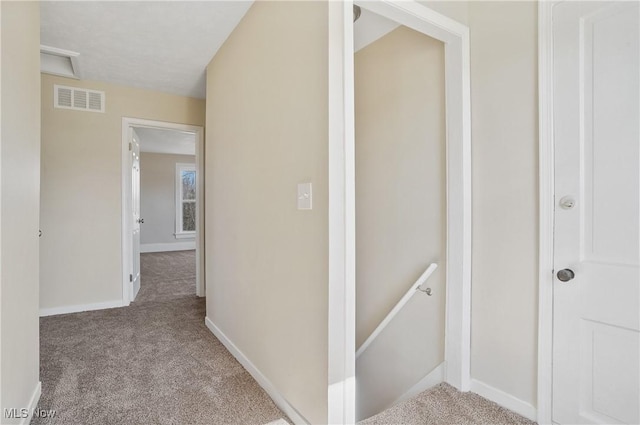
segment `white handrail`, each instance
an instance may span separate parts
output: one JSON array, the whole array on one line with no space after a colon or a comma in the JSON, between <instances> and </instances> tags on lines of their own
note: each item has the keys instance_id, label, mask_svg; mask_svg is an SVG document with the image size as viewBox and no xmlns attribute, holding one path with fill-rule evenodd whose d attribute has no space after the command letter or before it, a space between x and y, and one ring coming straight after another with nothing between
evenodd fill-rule
<instances>
[{"instance_id":1,"label":"white handrail","mask_svg":"<svg viewBox=\"0 0 640 425\"><path fill-rule=\"evenodd\" d=\"M436 263L432 263L411 287L393 308L365 341L358 349L356 353L356 358L358 358L369 346L382 331L412 297L422 285L438 267Z\"/></svg>"}]
</instances>

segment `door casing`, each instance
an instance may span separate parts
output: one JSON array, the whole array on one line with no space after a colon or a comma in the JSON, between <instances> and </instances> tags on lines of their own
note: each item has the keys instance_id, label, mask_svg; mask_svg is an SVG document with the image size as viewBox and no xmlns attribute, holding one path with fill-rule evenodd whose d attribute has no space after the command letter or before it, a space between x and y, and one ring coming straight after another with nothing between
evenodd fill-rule
<instances>
[{"instance_id":1,"label":"door casing","mask_svg":"<svg viewBox=\"0 0 640 425\"><path fill-rule=\"evenodd\" d=\"M196 133L196 181L197 191L196 195L197 213L196 238L196 296L205 297L205 286L204 265L205 257L204 234L204 145L204 128L200 126L166 122L135 118L123 117L122 122L122 237L122 306L128 306L132 300L132 285L129 280L129 275L133 267L132 262L132 226L131 219L132 215L131 204L131 168L129 150L129 139L130 129L134 127L141 127L157 129L174 130Z\"/></svg>"},{"instance_id":2,"label":"door casing","mask_svg":"<svg viewBox=\"0 0 640 425\"><path fill-rule=\"evenodd\" d=\"M469 27L414 1L390 0L374 1L355 1L359 6L443 42L445 46L447 201L447 225L445 357L445 381L462 391L470 391L471 301L471 238L472 228L470 67ZM355 417L355 156L353 50L353 0L329 3L329 230L328 393L328 423L354 423Z\"/></svg>"},{"instance_id":3,"label":"door casing","mask_svg":"<svg viewBox=\"0 0 640 425\"><path fill-rule=\"evenodd\" d=\"M538 333L537 421L541 425L552 424L552 354L553 318L553 268L554 254L553 250L554 204L554 152L553 129L553 58L552 9L560 1L541 1L538 5L538 38L539 134L539 262Z\"/></svg>"}]
</instances>

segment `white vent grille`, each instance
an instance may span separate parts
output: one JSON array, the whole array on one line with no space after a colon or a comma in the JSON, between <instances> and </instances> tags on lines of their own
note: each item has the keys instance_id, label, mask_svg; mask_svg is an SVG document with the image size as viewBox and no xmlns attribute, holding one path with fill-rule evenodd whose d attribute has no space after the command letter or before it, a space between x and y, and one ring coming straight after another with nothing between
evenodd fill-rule
<instances>
[{"instance_id":1,"label":"white vent grille","mask_svg":"<svg viewBox=\"0 0 640 425\"><path fill-rule=\"evenodd\" d=\"M98 111L103 111L104 113L104 93L90 92L88 92L88 109Z\"/></svg>"},{"instance_id":2,"label":"white vent grille","mask_svg":"<svg viewBox=\"0 0 640 425\"><path fill-rule=\"evenodd\" d=\"M98 112L105 112L105 93L100 91L90 90L58 85L54 85L54 107L58 108Z\"/></svg>"},{"instance_id":3,"label":"white vent grille","mask_svg":"<svg viewBox=\"0 0 640 425\"><path fill-rule=\"evenodd\" d=\"M59 107L72 108L72 90L67 88L61 87L57 87L57 97L56 106Z\"/></svg>"}]
</instances>

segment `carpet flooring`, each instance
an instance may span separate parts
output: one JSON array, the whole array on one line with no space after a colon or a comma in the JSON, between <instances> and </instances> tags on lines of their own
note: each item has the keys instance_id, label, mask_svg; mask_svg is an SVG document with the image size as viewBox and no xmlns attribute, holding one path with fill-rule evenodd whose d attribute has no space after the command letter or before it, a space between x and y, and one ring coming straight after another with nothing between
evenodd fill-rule
<instances>
[{"instance_id":1,"label":"carpet flooring","mask_svg":"<svg viewBox=\"0 0 640 425\"><path fill-rule=\"evenodd\" d=\"M187 297L193 297L196 292L195 282L196 272L196 262L195 251L177 251L173 252L141 253L141 285L139 293L136 297L135 304L151 301L167 301Z\"/></svg>"},{"instance_id":2,"label":"carpet flooring","mask_svg":"<svg viewBox=\"0 0 640 425\"><path fill-rule=\"evenodd\" d=\"M446 383L443 383L421 393L415 397L392 407L379 414L360 422L361 425L389 425L393 424L416 425L535 425L535 423L472 392L462 393Z\"/></svg>"},{"instance_id":3,"label":"carpet flooring","mask_svg":"<svg viewBox=\"0 0 640 425\"><path fill-rule=\"evenodd\" d=\"M40 341L42 394L38 408L57 411L53 418L33 418L32 424L66 425L167 424L265 424L286 417L248 373L204 325L205 300L195 296L195 253L187 252L143 254L141 258L141 289L135 302L128 307L47 317L40 320Z\"/></svg>"},{"instance_id":4,"label":"carpet flooring","mask_svg":"<svg viewBox=\"0 0 640 425\"><path fill-rule=\"evenodd\" d=\"M41 318L41 366L42 394L38 408L57 412L53 418L34 418L31 423L37 425L66 425L171 424L179 425L202 424L284 424L290 422L246 371L204 325L205 300L195 296L195 253L191 251L182 252L141 254L141 288L135 302L129 307ZM460 393L447 384L441 384L360 423L366 425L414 424L427 425L515 424L530 425L534 423L473 393Z\"/></svg>"}]
</instances>

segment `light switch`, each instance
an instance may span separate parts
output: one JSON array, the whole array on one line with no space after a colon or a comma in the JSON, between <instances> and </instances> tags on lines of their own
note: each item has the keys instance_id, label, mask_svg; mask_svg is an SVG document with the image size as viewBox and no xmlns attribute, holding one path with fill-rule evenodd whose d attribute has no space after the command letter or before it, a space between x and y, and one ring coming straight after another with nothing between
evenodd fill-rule
<instances>
[{"instance_id":1,"label":"light switch","mask_svg":"<svg viewBox=\"0 0 640 425\"><path fill-rule=\"evenodd\" d=\"M299 183L297 193L297 210L312 210L312 183Z\"/></svg>"}]
</instances>

